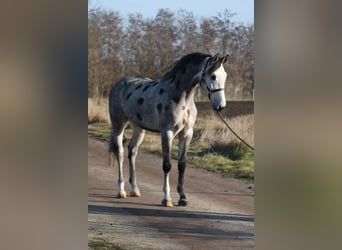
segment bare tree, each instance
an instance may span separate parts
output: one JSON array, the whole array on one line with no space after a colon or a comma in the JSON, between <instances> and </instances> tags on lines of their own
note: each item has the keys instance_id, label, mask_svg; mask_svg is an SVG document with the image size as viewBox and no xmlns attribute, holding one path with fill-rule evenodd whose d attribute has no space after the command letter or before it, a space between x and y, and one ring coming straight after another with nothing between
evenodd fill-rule
<instances>
[{"instance_id":1,"label":"bare tree","mask_svg":"<svg viewBox=\"0 0 342 250\"><path fill-rule=\"evenodd\" d=\"M229 63L224 66L228 72L226 94L229 99L252 99L254 86L254 26L237 25L230 20L235 14L227 10L212 17L202 17L197 22L192 12L180 10L176 14L167 9L160 9L154 18L144 18L140 13L129 14L124 24L123 20L119 13L110 11L104 11L100 9L93 9L88 12L88 89L89 97L93 97L98 101L107 96L111 86L120 78L127 75L143 75L153 79L161 77L176 59L188 53L199 51L210 54L230 54ZM198 90L196 94L196 100L205 100Z\"/></svg>"}]
</instances>

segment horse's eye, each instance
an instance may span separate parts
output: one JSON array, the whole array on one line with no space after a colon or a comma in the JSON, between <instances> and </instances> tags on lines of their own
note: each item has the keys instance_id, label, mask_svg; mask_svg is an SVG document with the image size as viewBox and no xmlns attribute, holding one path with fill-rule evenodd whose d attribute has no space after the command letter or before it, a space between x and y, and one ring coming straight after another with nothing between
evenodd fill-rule
<instances>
[{"instance_id":1,"label":"horse's eye","mask_svg":"<svg viewBox=\"0 0 342 250\"><path fill-rule=\"evenodd\" d=\"M212 74L214 75L211 75L211 79L214 80L216 79L216 75Z\"/></svg>"}]
</instances>

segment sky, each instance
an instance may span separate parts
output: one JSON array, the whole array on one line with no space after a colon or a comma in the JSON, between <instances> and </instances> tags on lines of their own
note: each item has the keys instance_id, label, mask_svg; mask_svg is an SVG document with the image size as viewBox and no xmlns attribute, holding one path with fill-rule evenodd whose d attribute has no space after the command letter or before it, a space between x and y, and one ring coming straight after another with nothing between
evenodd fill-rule
<instances>
[{"instance_id":1,"label":"sky","mask_svg":"<svg viewBox=\"0 0 342 250\"><path fill-rule=\"evenodd\" d=\"M174 12L180 9L182 9L193 12L195 18L216 16L218 12L223 13L225 9L227 9L236 14L231 20L237 23L250 24L254 24L254 0L216 0L212 1L208 0L207 1L193 0L90 0L89 8L99 7L105 10L119 11L124 17L129 13L140 13L144 16L142 17L151 18L155 16L160 8L166 8Z\"/></svg>"}]
</instances>

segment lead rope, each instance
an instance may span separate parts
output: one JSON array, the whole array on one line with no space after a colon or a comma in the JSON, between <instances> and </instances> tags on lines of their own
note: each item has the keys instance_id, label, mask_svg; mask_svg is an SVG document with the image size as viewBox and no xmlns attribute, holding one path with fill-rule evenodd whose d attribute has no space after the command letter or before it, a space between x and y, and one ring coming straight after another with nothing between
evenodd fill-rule
<instances>
[{"instance_id":1,"label":"lead rope","mask_svg":"<svg viewBox=\"0 0 342 250\"><path fill-rule=\"evenodd\" d=\"M243 143L248 147L254 152L254 148L251 146L246 142L238 135L234 132L234 131L228 124L224 119L219 111L216 111L216 112L220 118L231 132Z\"/></svg>"}]
</instances>

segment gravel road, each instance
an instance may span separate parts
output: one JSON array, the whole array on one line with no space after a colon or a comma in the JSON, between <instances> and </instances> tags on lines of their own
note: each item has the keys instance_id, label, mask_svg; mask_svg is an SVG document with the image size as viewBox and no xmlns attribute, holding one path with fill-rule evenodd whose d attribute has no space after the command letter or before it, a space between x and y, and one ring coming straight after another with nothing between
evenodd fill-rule
<instances>
[{"instance_id":1,"label":"gravel road","mask_svg":"<svg viewBox=\"0 0 342 250\"><path fill-rule=\"evenodd\" d=\"M171 193L174 204L172 208L161 207L163 178L162 165L162 160L154 155L139 153L137 157L137 178L142 196L138 198L130 197L123 199L116 198L117 190L117 169L107 166L107 143L92 138L88 138L88 239L103 239L109 242L113 242L124 249L194 249L198 250L219 249L248 249L254 247L254 184L230 178L224 178L217 174L204 170L186 167L184 186L189 203L187 207L177 207L178 196L176 189L178 171L176 162L173 162L170 178ZM128 181L128 161L126 156L124 173L127 194L131 190Z\"/></svg>"}]
</instances>

